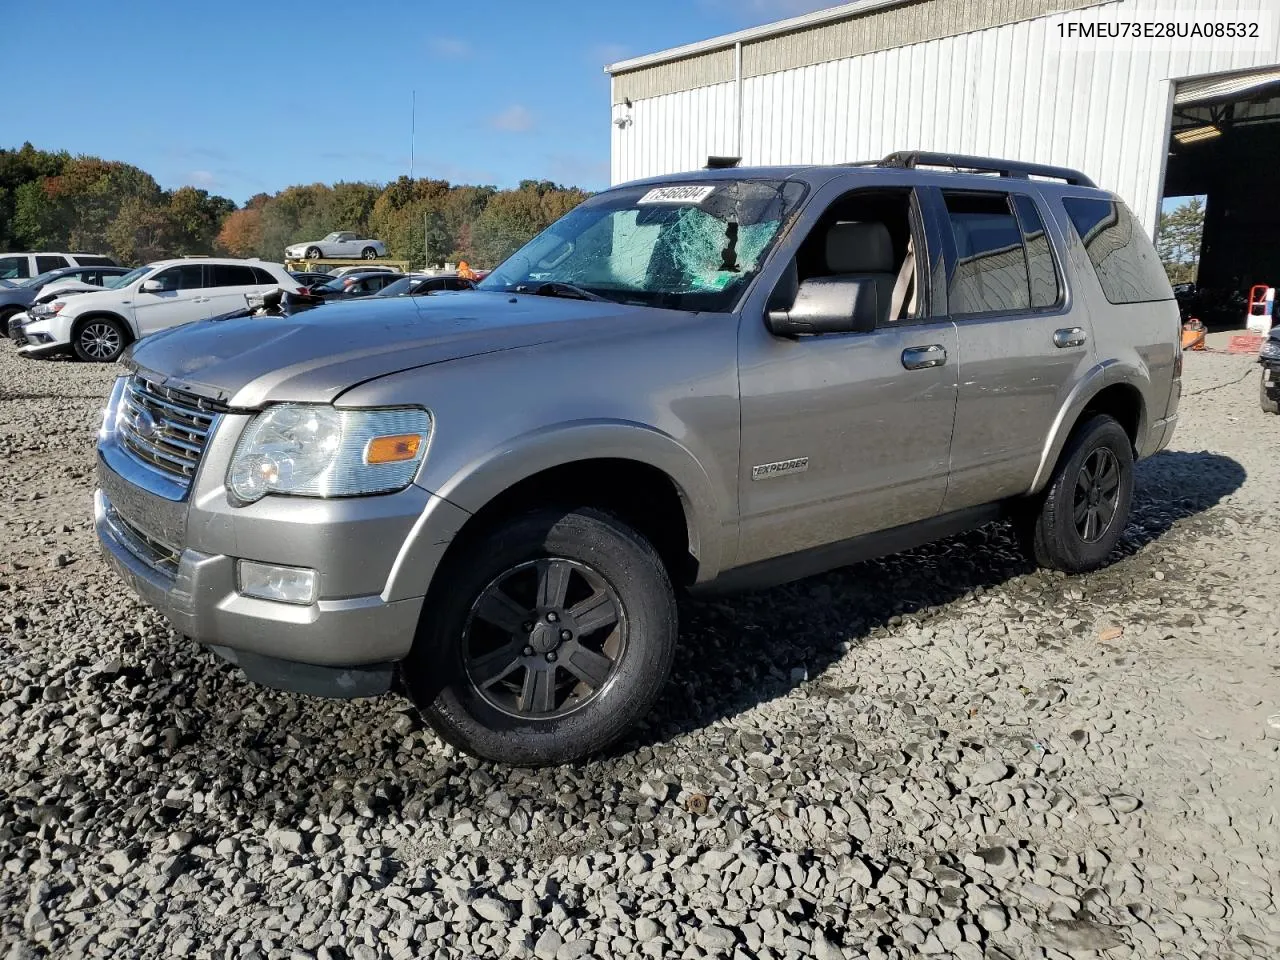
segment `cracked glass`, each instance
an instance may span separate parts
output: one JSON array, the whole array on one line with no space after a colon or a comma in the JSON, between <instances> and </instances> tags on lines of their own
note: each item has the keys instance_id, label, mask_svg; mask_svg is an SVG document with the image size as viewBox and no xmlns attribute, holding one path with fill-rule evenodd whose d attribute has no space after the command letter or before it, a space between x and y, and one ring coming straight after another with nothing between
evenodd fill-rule
<instances>
[{"instance_id":1,"label":"cracked glass","mask_svg":"<svg viewBox=\"0 0 1280 960\"><path fill-rule=\"evenodd\" d=\"M807 188L794 180L714 180L621 188L598 195L580 205L516 252L478 286L484 290L575 297L690 311L724 312L730 310L760 268L787 220L795 213Z\"/></svg>"}]
</instances>

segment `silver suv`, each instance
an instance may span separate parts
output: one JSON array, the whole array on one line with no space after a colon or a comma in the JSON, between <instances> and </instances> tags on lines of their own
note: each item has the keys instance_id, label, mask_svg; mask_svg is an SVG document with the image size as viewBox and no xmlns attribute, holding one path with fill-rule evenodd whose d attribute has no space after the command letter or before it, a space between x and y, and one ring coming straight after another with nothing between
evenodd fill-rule
<instances>
[{"instance_id":1,"label":"silver suv","mask_svg":"<svg viewBox=\"0 0 1280 960\"><path fill-rule=\"evenodd\" d=\"M1151 243L1123 203L1075 171L968 157L901 154L872 165L758 169L724 167L621 186L589 199L509 258L473 292L339 303L294 316L202 321L137 342L111 397L98 449L97 532L114 567L180 630L271 687L348 698L404 689L444 739L483 758L528 765L565 762L609 745L651 709L667 678L677 640L676 593L772 584L902 549L1004 517L1014 522L1037 563L1073 573L1104 564L1128 522L1135 460L1162 449L1174 429L1180 392L1179 310Z\"/></svg>"}]
</instances>

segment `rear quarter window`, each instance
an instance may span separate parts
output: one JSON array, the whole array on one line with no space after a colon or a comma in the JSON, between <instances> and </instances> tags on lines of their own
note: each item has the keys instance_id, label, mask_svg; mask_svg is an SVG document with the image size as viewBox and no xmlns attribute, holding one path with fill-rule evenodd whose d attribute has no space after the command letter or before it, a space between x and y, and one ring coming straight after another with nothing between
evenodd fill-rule
<instances>
[{"instance_id":1,"label":"rear quarter window","mask_svg":"<svg viewBox=\"0 0 1280 960\"><path fill-rule=\"evenodd\" d=\"M1152 243L1125 204L1110 200L1064 197L1062 202L1074 229L1083 244L1107 300L1113 304L1139 303L1173 299L1173 292Z\"/></svg>"}]
</instances>

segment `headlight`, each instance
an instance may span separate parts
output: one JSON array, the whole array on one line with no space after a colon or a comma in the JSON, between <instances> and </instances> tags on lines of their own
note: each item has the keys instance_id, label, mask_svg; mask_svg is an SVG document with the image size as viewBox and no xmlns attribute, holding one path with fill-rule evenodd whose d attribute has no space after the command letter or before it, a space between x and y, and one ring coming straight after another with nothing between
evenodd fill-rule
<instances>
[{"instance_id":1,"label":"headlight","mask_svg":"<svg viewBox=\"0 0 1280 960\"><path fill-rule=\"evenodd\" d=\"M241 503L252 503L271 493L319 497L339 497L383 493L403 489L411 482L427 452L432 425L431 415L420 407L373 410L339 410L326 405L280 404L256 416L240 437L228 471L227 485Z\"/></svg>"},{"instance_id":2,"label":"headlight","mask_svg":"<svg viewBox=\"0 0 1280 960\"><path fill-rule=\"evenodd\" d=\"M1272 339L1268 339L1263 344L1260 350L1259 357L1266 360L1280 360L1280 340Z\"/></svg>"}]
</instances>

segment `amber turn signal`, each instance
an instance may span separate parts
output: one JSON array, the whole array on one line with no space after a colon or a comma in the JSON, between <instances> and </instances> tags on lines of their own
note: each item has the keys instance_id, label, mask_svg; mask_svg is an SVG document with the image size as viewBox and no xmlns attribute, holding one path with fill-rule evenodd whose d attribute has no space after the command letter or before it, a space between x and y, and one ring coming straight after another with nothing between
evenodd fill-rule
<instances>
[{"instance_id":1,"label":"amber turn signal","mask_svg":"<svg viewBox=\"0 0 1280 960\"><path fill-rule=\"evenodd\" d=\"M402 462L416 459L423 437L418 434L407 434L377 437L370 440L365 451L365 462L371 465Z\"/></svg>"}]
</instances>

